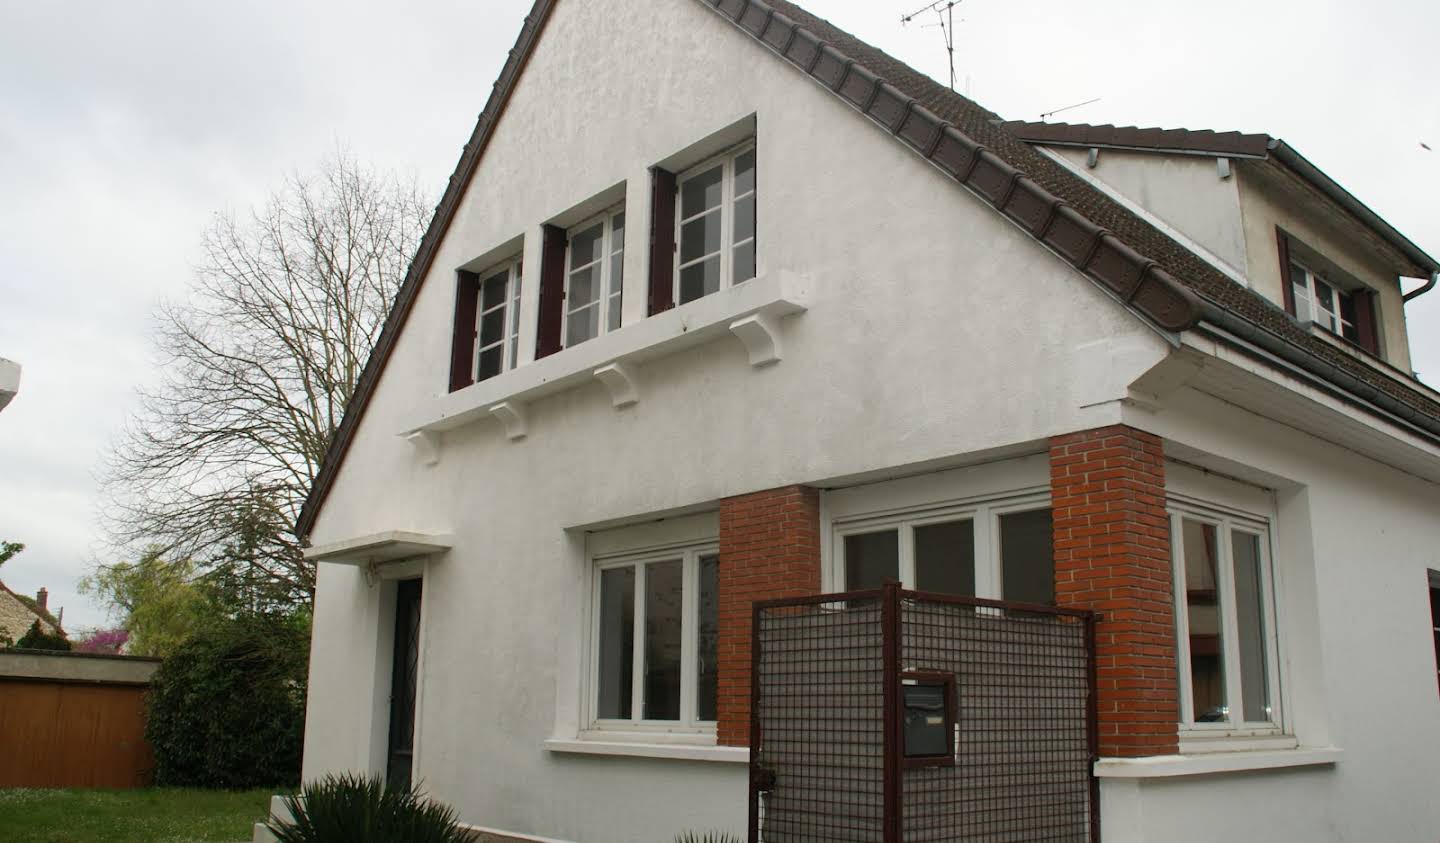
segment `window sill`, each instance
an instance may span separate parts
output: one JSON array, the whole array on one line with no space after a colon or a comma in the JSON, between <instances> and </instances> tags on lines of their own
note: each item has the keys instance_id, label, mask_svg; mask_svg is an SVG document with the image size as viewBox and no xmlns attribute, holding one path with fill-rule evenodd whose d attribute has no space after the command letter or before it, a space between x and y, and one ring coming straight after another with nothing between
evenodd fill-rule
<instances>
[{"instance_id":1,"label":"window sill","mask_svg":"<svg viewBox=\"0 0 1440 843\"><path fill-rule=\"evenodd\" d=\"M425 402L399 433L414 444L428 464L438 461L439 434L491 417L501 419L511 440L527 435L527 404L599 379L610 391L613 405L620 408L639 401L635 366L731 335L740 339L747 348L751 365L757 367L778 362L782 355L779 321L804 311L804 280L790 273L769 273L630 325L449 394Z\"/></svg>"},{"instance_id":2,"label":"window sill","mask_svg":"<svg viewBox=\"0 0 1440 843\"><path fill-rule=\"evenodd\" d=\"M1138 758L1105 758L1094 763L1094 775L1101 778L1162 778L1313 766L1331 765L1337 762L1343 751L1335 747L1303 747L1288 750L1213 752L1191 755L1157 756Z\"/></svg>"},{"instance_id":3,"label":"window sill","mask_svg":"<svg viewBox=\"0 0 1440 843\"><path fill-rule=\"evenodd\" d=\"M693 743L650 743L621 740L565 739L548 739L544 744L546 750L553 753L631 757L733 763L749 763L750 755L748 748L697 744Z\"/></svg>"}]
</instances>

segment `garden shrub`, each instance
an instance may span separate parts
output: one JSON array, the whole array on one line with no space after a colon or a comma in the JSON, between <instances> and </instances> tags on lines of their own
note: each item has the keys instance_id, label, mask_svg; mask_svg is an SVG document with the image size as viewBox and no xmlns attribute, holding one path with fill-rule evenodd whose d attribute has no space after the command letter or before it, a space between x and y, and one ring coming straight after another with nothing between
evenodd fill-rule
<instances>
[{"instance_id":1,"label":"garden shrub","mask_svg":"<svg viewBox=\"0 0 1440 843\"><path fill-rule=\"evenodd\" d=\"M413 843L471 843L473 837L460 825L453 809L441 803L420 797L414 789L387 788L379 777L344 774L327 776L306 786L300 796L289 796L284 798L293 818L292 823L272 822L267 825L281 843Z\"/></svg>"},{"instance_id":2,"label":"garden shrub","mask_svg":"<svg viewBox=\"0 0 1440 843\"><path fill-rule=\"evenodd\" d=\"M61 633L51 634L44 632L37 619L31 626L27 632L13 645L17 648L26 649L60 651L71 651L71 643Z\"/></svg>"},{"instance_id":3,"label":"garden shrub","mask_svg":"<svg viewBox=\"0 0 1440 843\"><path fill-rule=\"evenodd\" d=\"M731 834L722 832L709 832L701 834L692 831L683 833L675 838L675 843L742 843L741 838Z\"/></svg>"},{"instance_id":4,"label":"garden shrub","mask_svg":"<svg viewBox=\"0 0 1440 843\"><path fill-rule=\"evenodd\" d=\"M292 787L299 781L309 644L308 622L303 618L283 615L251 615L233 619L222 619L199 630L166 659L155 674L148 697L146 735L155 752L155 783L164 786L247 788L270 786Z\"/></svg>"}]
</instances>

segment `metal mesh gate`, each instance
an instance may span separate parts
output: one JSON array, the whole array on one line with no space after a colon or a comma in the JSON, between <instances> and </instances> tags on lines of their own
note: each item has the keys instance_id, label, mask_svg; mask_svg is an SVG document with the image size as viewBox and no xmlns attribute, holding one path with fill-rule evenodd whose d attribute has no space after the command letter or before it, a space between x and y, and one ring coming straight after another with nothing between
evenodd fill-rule
<instances>
[{"instance_id":1,"label":"metal mesh gate","mask_svg":"<svg viewBox=\"0 0 1440 843\"><path fill-rule=\"evenodd\" d=\"M751 843L950 841L1090 841L1098 839L1096 787L1091 771L1096 745L1093 705L1093 616L1086 612L905 591L893 584L885 589L760 603L755 606L752 690L750 829Z\"/></svg>"}]
</instances>

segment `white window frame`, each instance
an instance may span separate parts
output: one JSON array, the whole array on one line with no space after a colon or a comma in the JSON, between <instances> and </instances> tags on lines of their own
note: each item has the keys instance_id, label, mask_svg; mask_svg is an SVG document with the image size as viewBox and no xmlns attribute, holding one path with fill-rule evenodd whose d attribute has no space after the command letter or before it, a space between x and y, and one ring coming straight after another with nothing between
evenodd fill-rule
<instances>
[{"instance_id":1,"label":"white window frame","mask_svg":"<svg viewBox=\"0 0 1440 843\"><path fill-rule=\"evenodd\" d=\"M757 149L753 137L687 169L678 175L676 181L675 220L675 245L673 263L672 301L678 306L681 302L681 269L711 258L711 253L682 264L681 251L684 224L714 211L703 212L687 218L683 216L683 189L686 182L719 166L723 167L721 182L722 190L719 212L721 216L720 246L720 286L717 292L735 286L733 265L735 248L748 242L757 244L755 276L759 276L758 223L758 158L757 154L755 186L748 192L737 197L734 190L735 166L736 159L746 153ZM736 200L757 195L756 229L750 238L739 243L732 243Z\"/></svg>"},{"instance_id":2,"label":"white window frame","mask_svg":"<svg viewBox=\"0 0 1440 843\"><path fill-rule=\"evenodd\" d=\"M971 519L974 532L975 598L1003 600L1003 562L1000 543L1000 518L1004 515L1052 508L1049 492L1021 491L954 502L915 507L877 515L836 519L832 524L832 580L841 591L851 588L846 581L845 537L889 530L897 530L899 552L898 573L902 587L912 590L916 588L914 547L914 531L916 527Z\"/></svg>"},{"instance_id":3,"label":"white window frame","mask_svg":"<svg viewBox=\"0 0 1440 843\"><path fill-rule=\"evenodd\" d=\"M1170 520L1178 687L1180 710L1179 727L1181 739L1252 738L1284 735L1285 729L1276 602L1274 517L1171 492L1167 492L1167 514ZM1263 641L1271 719L1264 722L1233 721L1218 723L1195 723L1190 662L1189 622L1182 524L1185 519L1215 526L1216 530L1217 574L1216 590L1220 594L1222 647L1227 710L1244 714L1237 618L1235 602L1232 533L1236 531L1258 536L1262 593L1261 600L1265 633Z\"/></svg>"},{"instance_id":4,"label":"white window frame","mask_svg":"<svg viewBox=\"0 0 1440 843\"><path fill-rule=\"evenodd\" d=\"M719 555L718 540L674 544L640 551L591 556L590 566L593 573L590 604L590 627L584 721L592 732L644 732L704 736L713 739L718 721L697 719L698 704L700 597L700 561L702 557ZM644 623L646 566L652 562L682 561L682 638L680 718L676 720L655 720L642 718L644 706ZM632 662L631 718L602 718L598 716L600 679L601 593L603 571L632 566L636 569L634 591L634 634Z\"/></svg>"},{"instance_id":5,"label":"white window frame","mask_svg":"<svg viewBox=\"0 0 1440 843\"><path fill-rule=\"evenodd\" d=\"M483 351L498 345L502 346L502 367L493 377L515 368L518 363L519 315L523 265L523 256L516 255L510 259L493 265L483 272L477 273L475 331L471 361L471 383L480 382L480 358ZM482 346L483 316L496 310L503 310L501 340ZM486 309L484 297L484 285L501 272L507 273L505 292L500 305Z\"/></svg>"},{"instance_id":6,"label":"white window frame","mask_svg":"<svg viewBox=\"0 0 1440 843\"><path fill-rule=\"evenodd\" d=\"M1309 321L1344 339L1347 328L1352 332L1357 332L1358 328L1354 323L1345 320L1341 303L1341 296L1353 296L1352 291L1344 290L1312 270L1302 262L1291 259L1291 265L1302 272L1306 280L1306 285L1304 301L1309 313L1309 319L1300 321ZM1321 306L1318 293L1318 286L1323 286L1330 291L1334 310L1327 310ZM1328 326L1315 318L1320 314L1325 314L1334 321ZM1286 283L1291 285L1292 295L1296 295L1292 278L1287 274ZM1296 297L1296 318L1300 319L1300 299Z\"/></svg>"},{"instance_id":7,"label":"white window frame","mask_svg":"<svg viewBox=\"0 0 1440 843\"><path fill-rule=\"evenodd\" d=\"M623 266L624 237L616 238L614 222L616 217L626 212L624 201L569 228L566 234L567 241L564 260L564 303L562 309L561 340L564 348L572 347L568 342L568 330L571 312L570 301L572 270L571 263L571 244L575 235L598 224L602 226L599 258L586 267L600 264L600 280L597 300L592 306L598 310L597 333L588 339L593 339L607 333L612 308L621 309L623 288L613 279L611 270L614 256L620 252ZM628 230L628 217L625 224Z\"/></svg>"}]
</instances>

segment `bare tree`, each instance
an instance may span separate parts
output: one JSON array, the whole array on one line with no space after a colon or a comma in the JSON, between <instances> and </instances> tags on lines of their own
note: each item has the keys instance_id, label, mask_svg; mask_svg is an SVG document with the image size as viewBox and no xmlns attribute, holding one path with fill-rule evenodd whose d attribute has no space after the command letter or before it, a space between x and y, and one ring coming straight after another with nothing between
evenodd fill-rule
<instances>
[{"instance_id":1,"label":"bare tree","mask_svg":"<svg viewBox=\"0 0 1440 843\"><path fill-rule=\"evenodd\" d=\"M304 563L291 530L428 221L430 212L414 185L377 175L342 152L325 161L314 177L292 176L265 206L242 218L219 213L203 236L203 257L186 298L160 306L156 342L163 377L158 387L142 392L140 404L107 459L105 481L112 503L102 518L117 552L160 546L170 558L219 559L237 545L247 545L250 573L302 601L313 592L313 569Z\"/></svg>"}]
</instances>

